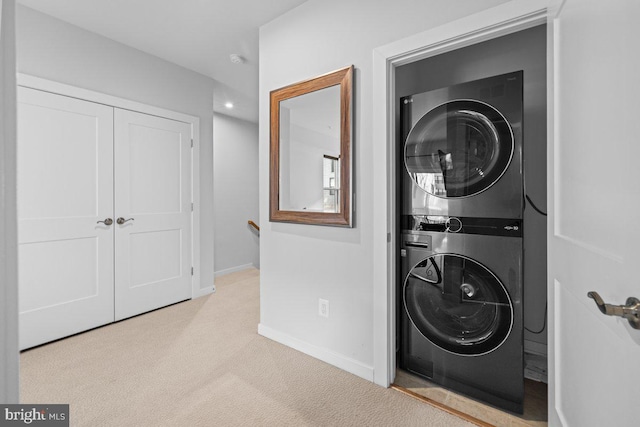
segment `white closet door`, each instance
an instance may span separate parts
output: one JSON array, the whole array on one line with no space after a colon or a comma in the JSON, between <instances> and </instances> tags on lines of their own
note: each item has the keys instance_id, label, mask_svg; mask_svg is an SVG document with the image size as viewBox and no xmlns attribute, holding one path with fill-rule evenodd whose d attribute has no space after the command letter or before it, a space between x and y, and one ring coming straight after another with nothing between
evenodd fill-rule
<instances>
[{"instance_id":1,"label":"white closet door","mask_svg":"<svg viewBox=\"0 0 640 427\"><path fill-rule=\"evenodd\" d=\"M115 109L115 216L128 221L123 224L115 224L115 318L118 320L187 299L191 297L191 131L190 124L130 111Z\"/></svg>"},{"instance_id":2,"label":"white closet door","mask_svg":"<svg viewBox=\"0 0 640 427\"><path fill-rule=\"evenodd\" d=\"M18 203L20 347L24 349L114 321L113 290L113 235L115 224L110 226L97 222L112 217L113 209L113 108L102 105L31 89L18 88Z\"/></svg>"}]
</instances>

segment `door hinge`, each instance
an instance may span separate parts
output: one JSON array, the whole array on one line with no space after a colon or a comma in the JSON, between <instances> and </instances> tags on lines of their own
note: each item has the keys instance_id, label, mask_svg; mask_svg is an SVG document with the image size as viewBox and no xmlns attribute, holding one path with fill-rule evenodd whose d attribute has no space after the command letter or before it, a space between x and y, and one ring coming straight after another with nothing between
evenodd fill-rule
<instances>
[{"instance_id":1,"label":"door hinge","mask_svg":"<svg viewBox=\"0 0 640 427\"><path fill-rule=\"evenodd\" d=\"M192 265L191 270L191 274L193 277L194 273L194 268Z\"/></svg>"},{"instance_id":2,"label":"door hinge","mask_svg":"<svg viewBox=\"0 0 640 427\"><path fill-rule=\"evenodd\" d=\"M191 206L191 210L193 213L194 209L194 204L192 201Z\"/></svg>"},{"instance_id":3,"label":"door hinge","mask_svg":"<svg viewBox=\"0 0 640 427\"><path fill-rule=\"evenodd\" d=\"M195 147L194 146L194 142L192 137L191 139L191 148Z\"/></svg>"}]
</instances>

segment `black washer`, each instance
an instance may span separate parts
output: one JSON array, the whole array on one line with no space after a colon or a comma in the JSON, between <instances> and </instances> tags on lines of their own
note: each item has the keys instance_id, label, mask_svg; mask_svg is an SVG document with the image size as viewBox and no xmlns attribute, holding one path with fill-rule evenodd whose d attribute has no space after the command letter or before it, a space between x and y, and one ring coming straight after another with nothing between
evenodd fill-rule
<instances>
[{"instance_id":1,"label":"black washer","mask_svg":"<svg viewBox=\"0 0 640 427\"><path fill-rule=\"evenodd\" d=\"M452 254L437 254L424 259L413 267L405 278L403 293L405 308L410 320L422 335L441 349L463 356L475 356L488 353L498 348L508 337L513 325L513 307L508 293L504 286L490 270L481 264L469 258Z\"/></svg>"}]
</instances>

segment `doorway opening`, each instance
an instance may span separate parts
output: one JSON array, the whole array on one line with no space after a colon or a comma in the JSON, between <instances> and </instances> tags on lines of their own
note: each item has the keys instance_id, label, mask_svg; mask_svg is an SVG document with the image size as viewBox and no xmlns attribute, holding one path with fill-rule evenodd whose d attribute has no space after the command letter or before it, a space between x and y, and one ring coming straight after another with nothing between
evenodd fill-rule
<instances>
[{"instance_id":1,"label":"doorway opening","mask_svg":"<svg viewBox=\"0 0 640 427\"><path fill-rule=\"evenodd\" d=\"M469 24L474 30L457 37L448 38L426 33L424 39L431 41L420 46L416 41L405 41L404 47L400 42L378 49L378 70L387 69L383 77L387 79L386 100L386 115L388 122L380 126L380 130L386 130L386 138L389 143L386 157L388 174L386 180L387 193L386 202L390 210L382 218L387 220L388 232L385 252L387 263L380 271L386 274L389 300L387 355L375 358L376 372L388 372L387 380L376 373L375 380L378 384L393 383L395 378L400 378L404 373L396 372L396 344L397 333L396 322L402 309L401 292L396 285L402 283L398 260L400 256L400 229L402 200L399 195L402 187L399 177L405 169L397 142L402 139L399 102L400 98L407 95L511 71L523 70L528 74L525 66L514 64L510 55L519 50L527 55L527 47L517 45L504 49L492 58L480 48L485 43L498 45L505 34L516 38L530 31L538 31L543 36L538 46L541 60L538 65L542 73L537 87L530 80L525 83L524 91L538 90L541 108L532 115L526 113L525 123L533 117L542 120L538 125L530 128L539 138L541 151L530 156L525 148L524 170L537 162L542 168L538 177L528 179L535 182L526 184L526 193L538 193L528 201L522 201L526 205L527 215L535 213L543 217L539 220L546 226L544 215L546 196L546 89L546 66L547 50L545 25L533 28L546 23L546 8L520 15L522 21L513 27L498 20L492 25L509 27L497 30L488 25ZM543 266L542 270L534 268L536 261L546 264L546 245L543 241L537 260L524 262L530 266L525 268L529 283L535 280L528 277L533 273L542 278L540 286L524 289L523 293L536 295L520 298L519 303L538 307L525 309L527 319L521 331L527 341L527 353L534 355L535 363L526 362L533 369L526 375L537 384L544 384L546 369L546 322L546 274ZM468 58L470 70L451 70L452 63L460 56ZM546 387L532 391L546 400ZM534 218L522 219L535 230ZM526 253L535 252L528 247L534 240L528 239ZM511 67L499 69L496 64L507 64ZM537 406L547 407L545 402ZM539 195L540 203L535 200ZM545 230L540 233L544 238Z\"/></svg>"},{"instance_id":2,"label":"doorway opening","mask_svg":"<svg viewBox=\"0 0 640 427\"><path fill-rule=\"evenodd\" d=\"M396 236L399 249L396 264L396 333L398 369L394 384L487 422L515 417L520 421L536 423L547 421L546 225L546 25L541 25L397 67L395 71L396 163ZM522 414L506 415L484 403ZM472 396L477 402L459 394ZM425 246L415 246L424 240Z\"/></svg>"}]
</instances>

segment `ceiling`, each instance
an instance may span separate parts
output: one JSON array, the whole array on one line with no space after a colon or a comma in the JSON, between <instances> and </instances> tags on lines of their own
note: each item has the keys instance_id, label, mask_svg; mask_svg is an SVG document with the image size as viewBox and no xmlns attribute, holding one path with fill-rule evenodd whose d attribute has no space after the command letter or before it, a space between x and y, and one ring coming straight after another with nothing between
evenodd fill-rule
<instances>
[{"instance_id":1,"label":"ceiling","mask_svg":"<svg viewBox=\"0 0 640 427\"><path fill-rule=\"evenodd\" d=\"M218 82L214 91L214 111L254 122L258 121L258 33L259 27L305 2L305 0L100 0L18 0L19 3L74 25L174 63L212 78ZM239 54L245 59L245 63L235 64L230 61L230 54ZM227 102L233 102L234 108L229 110L223 105Z\"/></svg>"}]
</instances>

